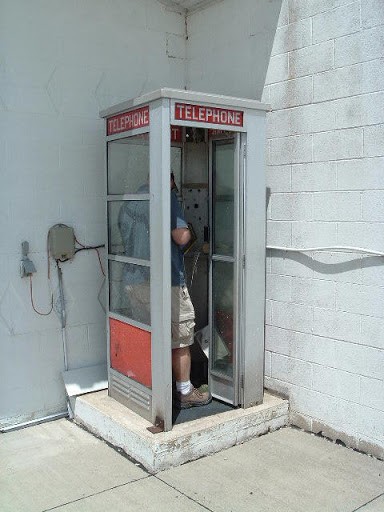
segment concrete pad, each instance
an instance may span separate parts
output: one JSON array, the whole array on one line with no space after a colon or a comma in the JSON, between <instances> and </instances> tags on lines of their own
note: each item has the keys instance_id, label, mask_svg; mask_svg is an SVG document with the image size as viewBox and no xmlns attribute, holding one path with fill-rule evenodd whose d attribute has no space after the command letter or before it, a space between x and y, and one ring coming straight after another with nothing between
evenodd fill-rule
<instances>
[{"instance_id":1,"label":"concrete pad","mask_svg":"<svg viewBox=\"0 0 384 512\"><path fill-rule=\"evenodd\" d=\"M124 458L101 441L67 420L60 420L0 435L0 511L5 512L36 512L44 510L103 491L111 487L147 477L147 473L133 463Z\"/></svg>"},{"instance_id":2,"label":"concrete pad","mask_svg":"<svg viewBox=\"0 0 384 512\"><path fill-rule=\"evenodd\" d=\"M157 477L179 491L195 498L198 502L214 512L242 511L283 512L352 512L381 494L384 488L384 462L369 457L332 443L324 439L290 428L285 428L225 451L180 467L165 471Z\"/></svg>"},{"instance_id":3,"label":"concrete pad","mask_svg":"<svg viewBox=\"0 0 384 512\"><path fill-rule=\"evenodd\" d=\"M184 495L168 486L153 476L150 476L145 479L124 485L82 500L54 509L61 512L124 512L136 510L140 511L151 512L167 511L168 512L201 512L206 511L206 508L201 506L191 498Z\"/></svg>"},{"instance_id":4,"label":"concrete pad","mask_svg":"<svg viewBox=\"0 0 384 512\"><path fill-rule=\"evenodd\" d=\"M110 397L105 390L100 392L82 396L76 399L74 415L76 421L86 426L91 432L95 433L115 446L119 447L153 473L197 459L243 442L254 437L279 428L288 423L288 402L265 392L264 403L258 406L246 409L235 409L211 416L180 424L174 426L171 432L164 432L152 435L147 429L151 424Z\"/></svg>"}]
</instances>

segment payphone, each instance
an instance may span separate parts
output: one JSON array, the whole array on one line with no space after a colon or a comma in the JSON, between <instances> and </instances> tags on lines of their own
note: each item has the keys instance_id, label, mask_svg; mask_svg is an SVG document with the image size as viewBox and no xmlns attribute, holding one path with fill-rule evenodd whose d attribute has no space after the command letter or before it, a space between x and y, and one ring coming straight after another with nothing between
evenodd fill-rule
<instances>
[{"instance_id":1,"label":"payphone","mask_svg":"<svg viewBox=\"0 0 384 512\"><path fill-rule=\"evenodd\" d=\"M247 407L263 402L265 276L265 113L269 108L259 101L170 89L162 89L107 109L100 114L106 119L107 198L108 236L108 318L109 392L111 396L164 430L172 429L171 313L170 272L170 171L174 174L186 220L192 225L196 240L184 256L189 288L196 314L196 329L208 347L204 347L206 363L191 373L201 384L207 384L214 399L236 406ZM135 225L136 240L122 229L124 215Z\"/></svg>"}]
</instances>

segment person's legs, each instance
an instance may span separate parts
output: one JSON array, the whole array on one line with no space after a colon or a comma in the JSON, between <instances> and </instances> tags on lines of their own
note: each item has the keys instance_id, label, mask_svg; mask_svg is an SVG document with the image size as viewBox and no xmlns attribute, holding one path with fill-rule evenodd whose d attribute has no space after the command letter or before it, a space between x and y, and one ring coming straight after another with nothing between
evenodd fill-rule
<instances>
[{"instance_id":1,"label":"person's legs","mask_svg":"<svg viewBox=\"0 0 384 512\"><path fill-rule=\"evenodd\" d=\"M176 348L172 350L172 368L174 377L177 382L184 382L190 380L191 360L191 356L189 346L180 348Z\"/></svg>"},{"instance_id":2,"label":"person's legs","mask_svg":"<svg viewBox=\"0 0 384 512\"><path fill-rule=\"evenodd\" d=\"M194 329L195 325L194 316L194 309L186 287L177 288L172 287L172 365L173 375L176 381L177 397L176 402L180 408L186 408L208 404L211 400L211 396L208 392L202 393L198 390L194 388L190 381L191 361L190 345L194 342Z\"/></svg>"}]
</instances>

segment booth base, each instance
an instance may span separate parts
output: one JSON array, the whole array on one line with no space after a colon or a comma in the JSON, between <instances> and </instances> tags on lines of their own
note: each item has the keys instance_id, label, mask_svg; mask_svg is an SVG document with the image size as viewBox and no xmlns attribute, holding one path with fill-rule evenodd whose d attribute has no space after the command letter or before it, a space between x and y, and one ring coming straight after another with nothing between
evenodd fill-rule
<instances>
[{"instance_id":1,"label":"booth base","mask_svg":"<svg viewBox=\"0 0 384 512\"><path fill-rule=\"evenodd\" d=\"M151 424L109 396L106 390L81 396L76 398L74 417L75 421L114 446L122 450L152 473L167 469L225 449L284 426L288 424L288 401L265 392L263 404L246 409L235 409L180 424L175 425L171 431L152 434L147 429Z\"/></svg>"}]
</instances>

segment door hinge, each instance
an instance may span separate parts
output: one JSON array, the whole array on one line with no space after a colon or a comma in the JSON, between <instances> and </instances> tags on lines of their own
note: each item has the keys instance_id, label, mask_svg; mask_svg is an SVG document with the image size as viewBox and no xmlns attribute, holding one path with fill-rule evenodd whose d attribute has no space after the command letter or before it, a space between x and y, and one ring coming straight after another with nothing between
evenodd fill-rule
<instances>
[{"instance_id":1,"label":"door hinge","mask_svg":"<svg viewBox=\"0 0 384 512\"><path fill-rule=\"evenodd\" d=\"M246 258L245 260L245 255L243 255L242 260L242 264L243 270L245 268Z\"/></svg>"},{"instance_id":2,"label":"door hinge","mask_svg":"<svg viewBox=\"0 0 384 512\"><path fill-rule=\"evenodd\" d=\"M245 143L243 146L243 158L246 159L247 155L247 146Z\"/></svg>"},{"instance_id":3,"label":"door hinge","mask_svg":"<svg viewBox=\"0 0 384 512\"><path fill-rule=\"evenodd\" d=\"M241 375L240 378L240 388L243 389L244 389L244 375Z\"/></svg>"}]
</instances>

